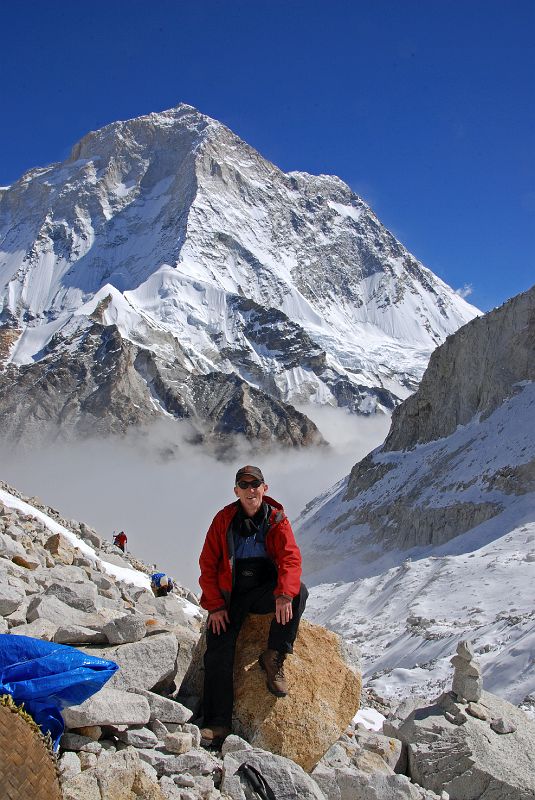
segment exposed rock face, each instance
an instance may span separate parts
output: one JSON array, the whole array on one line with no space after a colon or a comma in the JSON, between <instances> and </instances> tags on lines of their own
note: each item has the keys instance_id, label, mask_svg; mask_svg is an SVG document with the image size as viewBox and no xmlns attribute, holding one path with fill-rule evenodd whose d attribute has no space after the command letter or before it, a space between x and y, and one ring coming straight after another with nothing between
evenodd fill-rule
<instances>
[{"instance_id":1,"label":"exposed rock face","mask_svg":"<svg viewBox=\"0 0 535 800\"><path fill-rule=\"evenodd\" d=\"M0 286L0 367L8 365L0 386L0 396L11 391L0 407L2 430L16 441L62 430L63 436L105 435L160 418L190 420L197 435L214 439L233 432L251 439L305 445L316 439L315 427L287 404L310 402L342 406L359 413L390 410L416 386L432 348L477 312L423 266L383 227L367 205L336 177L281 172L218 122L183 104L169 111L111 125L83 137L64 163L30 171L0 195L0 268L6 280Z\"/></svg>"},{"instance_id":2,"label":"exposed rock face","mask_svg":"<svg viewBox=\"0 0 535 800\"><path fill-rule=\"evenodd\" d=\"M266 445L275 440L286 446L321 444L323 440L316 427L304 414L247 383L236 374L227 375L217 372L193 375L186 369L187 357L175 340L169 337L167 348L176 357L164 359L122 338L115 325L106 326L93 322L75 334L49 344L46 354L38 362L17 367L10 363L0 375L0 421L5 432L4 441L28 440L34 445L43 441L125 433L131 427L150 424L161 416L157 408L164 409L176 419L189 423L193 441L221 442L237 433Z\"/></svg>"},{"instance_id":3,"label":"exposed rock face","mask_svg":"<svg viewBox=\"0 0 535 800\"><path fill-rule=\"evenodd\" d=\"M267 691L264 675L258 664L258 656L265 649L272 615L249 615L241 630L237 645L234 672L234 695L233 730L253 745L292 759L306 770L311 769L329 747L343 732L359 708L361 681L354 664L348 665L348 656L338 636L301 619L293 654L285 660L285 671L289 685L288 697L276 698ZM200 691L202 676L202 657L205 644L201 641L181 689L185 693Z\"/></svg>"},{"instance_id":4,"label":"exposed rock face","mask_svg":"<svg viewBox=\"0 0 535 800\"><path fill-rule=\"evenodd\" d=\"M384 450L402 450L410 448L419 443L428 442L448 436L460 425L465 425L477 414L484 420L508 397L515 392L515 387L522 382L535 380L535 287L513 298L497 309L468 323L434 351L417 392L403 403L393 416L391 430L384 444Z\"/></svg>"},{"instance_id":5,"label":"exposed rock face","mask_svg":"<svg viewBox=\"0 0 535 800\"><path fill-rule=\"evenodd\" d=\"M327 501L322 497L317 514L314 503L310 503L297 530L301 537L307 580L314 573L321 573L315 580L337 580L335 563L343 550L345 566L349 558L355 562L355 578L371 573L374 561L390 550L415 551L439 546L498 516L514 499L535 492L535 429L532 423L535 380L535 287L484 316L473 320L453 335L434 352L417 393L402 403L393 416L391 430L383 445L354 466L346 482L336 487ZM351 530L344 548L340 548L340 537Z\"/></svg>"}]
</instances>

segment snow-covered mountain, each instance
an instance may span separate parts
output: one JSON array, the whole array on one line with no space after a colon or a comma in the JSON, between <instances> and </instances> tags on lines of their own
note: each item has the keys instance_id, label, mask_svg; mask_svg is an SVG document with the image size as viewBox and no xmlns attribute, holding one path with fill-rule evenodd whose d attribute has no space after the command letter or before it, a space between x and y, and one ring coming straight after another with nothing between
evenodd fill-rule
<instances>
[{"instance_id":1,"label":"snow-covered mountain","mask_svg":"<svg viewBox=\"0 0 535 800\"><path fill-rule=\"evenodd\" d=\"M417 392L394 411L391 430L384 444L355 466L350 475L325 495L308 504L297 530L304 554L308 584L315 584L307 610L310 617L361 643L368 679L380 692L396 692L403 684L431 694L442 687L456 643L463 637L475 642L487 688L519 703L530 693L535 708L535 596L533 590L535 575L535 287L484 316L472 321L435 351Z\"/></svg>"},{"instance_id":2,"label":"snow-covered mountain","mask_svg":"<svg viewBox=\"0 0 535 800\"><path fill-rule=\"evenodd\" d=\"M315 426L290 404L309 402L344 406L361 413L392 409L416 387L433 348L478 312L422 265L382 226L369 207L337 177L281 172L220 123L183 104L172 110L110 125L81 139L65 162L29 171L11 187L0 190L0 355L4 369L0 393L19 396L0 407L3 427L15 437L40 434L53 421L65 433L108 432L162 416L191 420L198 432L218 436L237 431L252 439L300 444L319 440Z\"/></svg>"}]
</instances>

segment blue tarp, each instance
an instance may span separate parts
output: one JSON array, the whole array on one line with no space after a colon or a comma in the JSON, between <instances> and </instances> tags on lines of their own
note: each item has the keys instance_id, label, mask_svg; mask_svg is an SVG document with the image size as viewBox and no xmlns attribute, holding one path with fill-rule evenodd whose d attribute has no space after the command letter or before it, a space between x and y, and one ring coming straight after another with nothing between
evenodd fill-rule
<instances>
[{"instance_id":1,"label":"blue tarp","mask_svg":"<svg viewBox=\"0 0 535 800\"><path fill-rule=\"evenodd\" d=\"M0 694L10 694L16 704L24 706L45 733L50 732L56 750L64 727L61 709L73 705L78 705L95 693L111 678L119 667L114 662L91 656L72 647L30 637L7 634L0 634Z\"/></svg>"}]
</instances>

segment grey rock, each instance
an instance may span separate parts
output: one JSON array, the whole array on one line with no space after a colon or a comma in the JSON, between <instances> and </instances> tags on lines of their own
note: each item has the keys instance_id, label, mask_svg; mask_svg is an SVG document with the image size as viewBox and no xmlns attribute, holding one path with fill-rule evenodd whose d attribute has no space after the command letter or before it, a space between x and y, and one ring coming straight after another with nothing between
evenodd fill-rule
<instances>
[{"instance_id":1,"label":"grey rock","mask_svg":"<svg viewBox=\"0 0 535 800\"><path fill-rule=\"evenodd\" d=\"M157 719L161 722L166 723L178 723L180 724L188 722L192 716L192 712L180 703L157 694L140 688L134 688L130 690L138 693L146 698L149 704L151 720Z\"/></svg>"},{"instance_id":2,"label":"grey rock","mask_svg":"<svg viewBox=\"0 0 535 800\"><path fill-rule=\"evenodd\" d=\"M221 752L223 757L228 753L236 751L253 750L252 746L242 738L234 734L230 734L223 742L221 748Z\"/></svg>"},{"instance_id":3,"label":"grey rock","mask_svg":"<svg viewBox=\"0 0 535 800\"><path fill-rule=\"evenodd\" d=\"M139 641L144 638L146 631L145 622L143 616L137 613L131 613L113 620L103 627L102 631L110 644L121 644Z\"/></svg>"},{"instance_id":4,"label":"grey rock","mask_svg":"<svg viewBox=\"0 0 535 800\"><path fill-rule=\"evenodd\" d=\"M146 727L143 726L139 727L130 726L123 732L118 732L117 737L118 739L128 745L138 748L152 748L157 746L159 742L158 737L150 730Z\"/></svg>"},{"instance_id":5,"label":"grey rock","mask_svg":"<svg viewBox=\"0 0 535 800\"><path fill-rule=\"evenodd\" d=\"M225 776L223 782L225 795L233 800L248 800L246 796L242 782L237 774Z\"/></svg>"},{"instance_id":6,"label":"grey rock","mask_svg":"<svg viewBox=\"0 0 535 800\"><path fill-rule=\"evenodd\" d=\"M535 725L522 711L492 694L483 691L480 701L489 718L505 718L517 728L514 732L501 736L493 733L488 722L466 715L466 722L460 726L450 724L444 717L442 705L431 705L412 712L399 729L397 735L407 745L410 774L413 780L425 788L436 792L447 791L453 800L506 800L529 800L535 791Z\"/></svg>"},{"instance_id":7,"label":"grey rock","mask_svg":"<svg viewBox=\"0 0 535 800\"><path fill-rule=\"evenodd\" d=\"M178 642L174 634L160 634L152 637L146 637L140 641L104 648L94 648L88 653L107 659L111 659L119 665L120 669L111 679L107 685L114 688L126 690L131 689L144 689L151 690L157 685L167 682L172 683L176 670L176 660L178 649Z\"/></svg>"},{"instance_id":8,"label":"grey rock","mask_svg":"<svg viewBox=\"0 0 535 800\"><path fill-rule=\"evenodd\" d=\"M100 536L92 529L82 522L79 526L82 539L94 547L98 550L102 547L102 540Z\"/></svg>"},{"instance_id":9,"label":"grey rock","mask_svg":"<svg viewBox=\"0 0 535 800\"><path fill-rule=\"evenodd\" d=\"M30 623L12 627L9 632L14 635L19 635L28 636L41 639L47 641L53 641L57 630L57 625L46 619L39 619Z\"/></svg>"},{"instance_id":10,"label":"grey rock","mask_svg":"<svg viewBox=\"0 0 535 800\"><path fill-rule=\"evenodd\" d=\"M490 724L490 728L496 733L501 734L507 734L514 733L517 729L516 725L512 722L503 718L497 718L499 719L492 720Z\"/></svg>"},{"instance_id":11,"label":"grey rock","mask_svg":"<svg viewBox=\"0 0 535 800\"><path fill-rule=\"evenodd\" d=\"M79 625L71 624L69 625L59 625L54 636L54 642L65 644L84 644L88 643L97 644L102 644L107 641L106 637L102 632Z\"/></svg>"},{"instance_id":12,"label":"grey rock","mask_svg":"<svg viewBox=\"0 0 535 800\"><path fill-rule=\"evenodd\" d=\"M462 698L468 702L478 702L481 696L482 688L482 679L479 667L472 661L467 661L459 656L454 656L451 661L455 668L452 684L452 691L456 694L459 699Z\"/></svg>"},{"instance_id":13,"label":"grey rock","mask_svg":"<svg viewBox=\"0 0 535 800\"><path fill-rule=\"evenodd\" d=\"M26 552L23 546L15 539L8 535L0 533L0 557L11 559L14 556L25 556Z\"/></svg>"},{"instance_id":14,"label":"grey rock","mask_svg":"<svg viewBox=\"0 0 535 800\"><path fill-rule=\"evenodd\" d=\"M71 607L56 597L51 595L37 595L31 599L28 609L27 616L28 621L32 622L37 619L46 619L60 626L73 624L85 627L92 627L90 622L97 622L99 629L102 625L104 620L98 620L96 616L87 613Z\"/></svg>"},{"instance_id":15,"label":"grey rock","mask_svg":"<svg viewBox=\"0 0 535 800\"><path fill-rule=\"evenodd\" d=\"M192 734L178 731L176 732L167 734L164 740L164 747L168 752L176 754L182 754L187 752L193 748L193 739Z\"/></svg>"},{"instance_id":16,"label":"grey rock","mask_svg":"<svg viewBox=\"0 0 535 800\"><path fill-rule=\"evenodd\" d=\"M101 750L101 745L89 736L81 735L71 731L66 731L62 736L60 742L61 749L70 751L79 752L84 750L97 753ZM96 744L96 748L92 747Z\"/></svg>"},{"instance_id":17,"label":"grey rock","mask_svg":"<svg viewBox=\"0 0 535 800\"><path fill-rule=\"evenodd\" d=\"M164 776L160 779L159 784L160 788L166 800L183 800L183 794L172 778L168 776Z\"/></svg>"},{"instance_id":18,"label":"grey rock","mask_svg":"<svg viewBox=\"0 0 535 800\"><path fill-rule=\"evenodd\" d=\"M410 397L394 415L391 431L385 443L385 449L399 450L447 436L460 425L464 425L477 414L487 416L509 395L512 385L518 382L535 378L532 337L534 322L535 290L532 288L485 315L475 319L446 340L432 355L417 392ZM445 395L440 388L448 384L448 391Z\"/></svg>"},{"instance_id":19,"label":"grey rock","mask_svg":"<svg viewBox=\"0 0 535 800\"><path fill-rule=\"evenodd\" d=\"M325 796L313 778L291 760L285 758L257 748L230 751L224 756L223 765L223 778L220 789L225 792L228 778L234 776L241 764L246 762L260 771L268 782L277 798L298 798L302 800L325 800Z\"/></svg>"},{"instance_id":20,"label":"grey rock","mask_svg":"<svg viewBox=\"0 0 535 800\"><path fill-rule=\"evenodd\" d=\"M62 784L62 792L63 800L80 800L81 797L84 800L101 800L102 796L98 784L97 778L90 770L82 773L72 776Z\"/></svg>"},{"instance_id":21,"label":"grey rock","mask_svg":"<svg viewBox=\"0 0 535 800\"><path fill-rule=\"evenodd\" d=\"M187 773L196 776L218 774L221 768L221 762L211 754L201 749L193 751L180 755L172 755L164 751L158 747L154 749L140 749L138 752L141 759L147 761L157 772L160 778L164 775L174 775L182 773Z\"/></svg>"},{"instance_id":22,"label":"grey rock","mask_svg":"<svg viewBox=\"0 0 535 800\"><path fill-rule=\"evenodd\" d=\"M66 584L57 582L49 583L44 593L45 596L51 596L55 597L72 608L87 612L96 612L98 608L98 596L97 587L93 584L86 580L83 584L78 582Z\"/></svg>"},{"instance_id":23,"label":"grey rock","mask_svg":"<svg viewBox=\"0 0 535 800\"><path fill-rule=\"evenodd\" d=\"M81 764L79 759L75 752L64 752L58 760L58 768L60 776L60 779L62 783L81 773Z\"/></svg>"},{"instance_id":24,"label":"grey rock","mask_svg":"<svg viewBox=\"0 0 535 800\"><path fill-rule=\"evenodd\" d=\"M197 725L190 723L184 723L181 727L184 733L189 733L192 737L193 747L200 747L201 736L199 727Z\"/></svg>"},{"instance_id":25,"label":"grey rock","mask_svg":"<svg viewBox=\"0 0 535 800\"><path fill-rule=\"evenodd\" d=\"M21 589L14 587L3 581L0 581L0 615L5 617L16 611L23 603L26 597L25 592Z\"/></svg>"},{"instance_id":26,"label":"grey rock","mask_svg":"<svg viewBox=\"0 0 535 800\"><path fill-rule=\"evenodd\" d=\"M193 788L197 785L196 778L188 773L182 773L175 775L173 779L176 786L180 787L189 788Z\"/></svg>"},{"instance_id":27,"label":"grey rock","mask_svg":"<svg viewBox=\"0 0 535 800\"><path fill-rule=\"evenodd\" d=\"M457 653L460 658L468 662L472 661L475 655L473 647L470 641L466 640L461 640L458 644L457 649Z\"/></svg>"},{"instance_id":28,"label":"grey rock","mask_svg":"<svg viewBox=\"0 0 535 800\"><path fill-rule=\"evenodd\" d=\"M221 762L211 754L201 749L188 752L181 755L173 756L164 762L162 774L173 775L177 773L186 772L195 776L207 776L218 775L221 770Z\"/></svg>"},{"instance_id":29,"label":"grey rock","mask_svg":"<svg viewBox=\"0 0 535 800\"><path fill-rule=\"evenodd\" d=\"M149 729L152 730L159 740L163 742L165 738L169 731L168 729L159 719L155 718L150 720L148 724Z\"/></svg>"},{"instance_id":30,"label":"grey rock","mask_svg":"<svg viewBox=\"0 0 535 800\"><path fill-rule=\"evenodd\" d=\"M94 752L81 751L78 755L82 771L89 770L97 764L97 756Z\"/></svg>"},{"instance_id":31,"label":"grey rock","mask_svg":"<svg viewBox=\"0 0 535 800\"><path fill-rule=\"evenodd\" d=\"M148 702L143 696L132 693L109 688L107 686L78 706L72 706L63 710L63 715L66 725L70 728L77 728L88 725L146 725L150 717L150 710Z\"/></svg>"},{"instance_id":32,"label":"grey rock","mask_svg":"<svg viewBox=\"0 0 535 800\"><path fill-rule=\"evenodd\" d=\"M382 800L420 800L427 795L420 788L410 783L409 779L405 775L386 774L382 772L365 773L354 766L330 767L321 764L312 771L312 776L321 788L327 800Z\"/></svg>"}]
</instances>

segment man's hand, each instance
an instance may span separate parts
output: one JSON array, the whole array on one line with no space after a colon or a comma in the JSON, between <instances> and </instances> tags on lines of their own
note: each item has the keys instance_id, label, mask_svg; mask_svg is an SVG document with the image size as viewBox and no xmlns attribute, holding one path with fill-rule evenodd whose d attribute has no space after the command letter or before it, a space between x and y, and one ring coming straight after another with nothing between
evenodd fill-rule
<instances>
[{"instance_id":1,"label":"man's hand","mask_svg":"<svg viewBox=\"0 0 535 800\"><path fill-rule=\"evenodd\" d=\"M229 623L229 618L228 613L226 609L223 609L209 614L207 624L211 629L214 634L219 634L226 631L226 627Z\"/></svg>"},{"instance_id":2,"label":"man's hand","mask_svg":"<svg viewBox=\"0 0 535 800\"><path fill-rule=\"evenodd\" d=\"M275 610L277 622L284 625L292 619L293 614L292 607L292 603L289 598L282 596L277 596L275 603Z\"/></svg>"}]
</instances>

